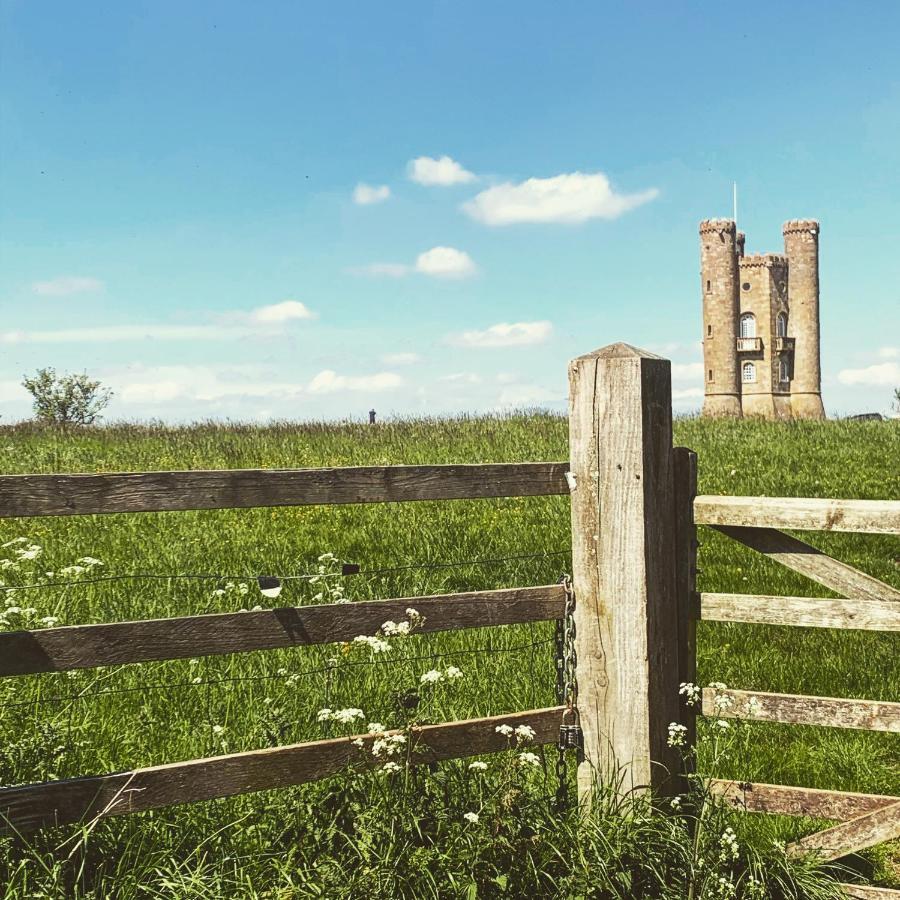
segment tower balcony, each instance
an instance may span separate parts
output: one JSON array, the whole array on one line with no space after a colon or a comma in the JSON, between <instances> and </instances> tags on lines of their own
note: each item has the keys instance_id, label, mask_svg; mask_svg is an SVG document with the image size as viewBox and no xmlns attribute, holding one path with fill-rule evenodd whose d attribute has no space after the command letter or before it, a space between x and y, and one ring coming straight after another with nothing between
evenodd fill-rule
<instances>
[{"instance_id":1,"label":"tower balcony","mask_svg":"<svg viewBox=\"0 0 900 900\"><path fill-rule=\"evenodd\" d=\"M759 337L737 337L737 343L736 348L738 352L762 352L762 339Z\"/></svg>"},{"instance_id":2,"label":"tower balcony","mask_svg":"<svg viewBox=\"0 0 900 900\"><path fill-rule=\"evenodd\" d=\"M780 336L775 337L775 350L778 352L793 352L795 345L795 337Z\"/></svg>"}]
</instances>

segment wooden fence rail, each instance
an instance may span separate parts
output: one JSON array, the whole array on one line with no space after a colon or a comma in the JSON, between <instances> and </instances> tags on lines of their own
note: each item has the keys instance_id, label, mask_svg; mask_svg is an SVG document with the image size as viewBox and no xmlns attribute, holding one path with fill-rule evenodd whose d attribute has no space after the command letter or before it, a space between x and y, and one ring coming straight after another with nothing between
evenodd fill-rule
<instances>
[{"instance_id":1,"label":"wooden fence rail","mask_svg":"<svg viewBox=\"0 0 900 900\"><path fill-rule=\"evenodd\" d=\"M354 763L365 764L366 753L353 745L350 738L336 738L168 764L97 776L82 777L0 789L0 831L23 832L50 825L59 825L260 791L323 779ZM509 747L509 739L496 731L497 725L528 725L535 730L534 743L547 744L557 740L563 707L555 707L420 727L410 737L414 763L426 763L503 751ZM374 736L358 735L369 748Z\"/></svg>"},{"instance_id":2,"label":"wooden fence rail","mask_svg":"<svg viewBox=\"0 0 900 900\"><path fill-rule=\"evenodd\" d=\"M561 618L565 607L565 589L559 584L553 585L338 604L330 604L52 628L29 631L0 632L0 676L29 674L121 664L185 658L326 643L351 641L357 636L375 634L386 621L406 621L408 608L414 608L424 619L413 633L420 633L535 622Z\"/></svg>"}]
</instances>

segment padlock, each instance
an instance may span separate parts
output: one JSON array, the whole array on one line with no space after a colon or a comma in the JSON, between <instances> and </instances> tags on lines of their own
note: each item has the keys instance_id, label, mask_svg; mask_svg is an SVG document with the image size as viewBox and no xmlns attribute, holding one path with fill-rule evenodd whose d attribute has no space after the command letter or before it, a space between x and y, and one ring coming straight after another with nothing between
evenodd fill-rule
<instances>
[{"instance_id":1,"label":"padlock","mask_svg":"<svg viewBox=\"0 0 900 900\"><path fill-rule=\"evenodd\" d=\"M564 718L571 713L573 721L569 723L564 722L560 725L560 729L558 743L558 748L562 750L569 750L580 749L582 736L579 715L577 709L569 708L564 714Z\"/></svg>"}]
</instances>

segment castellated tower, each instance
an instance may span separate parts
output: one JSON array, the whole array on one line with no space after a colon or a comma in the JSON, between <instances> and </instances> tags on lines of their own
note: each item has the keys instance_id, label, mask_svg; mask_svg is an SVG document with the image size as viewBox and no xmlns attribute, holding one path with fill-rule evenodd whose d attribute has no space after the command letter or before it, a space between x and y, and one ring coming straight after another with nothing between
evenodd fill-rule
<instances>
[{"instance_id":1,"label":"castellated tower","mask_svg":"<svg viewBox=\"0 0 900 900\"><path fill-rule=\"evenodd\" d=\"M742 413L736 346L738 315L738 248L735 222L729 220L704 220L700 226L701 250L701 286L703 299L704 371L706 389L702 415L717 417L740 417Z\"/></svg>"},{"instance_id":2,"label":"castellated tower","mask_svg":"<svg viewBox=\"0 0 900 900\"><path fill-rule=\"evenodd\" d=\"M785 252L789 261L790 273L788 295L791 314L788 323L788 333L795 341L791 395L791 407L795 418L822 419L826 418L821 396L818 247L820 224L814 220L792 220L783 225Z\"/></svg>"},{"instance_id":3,"label":"castellated tower","mask_svg":"<svg viewBox=\"0 0 900 900\"><path fill-rule=\"evenodd\" d=\"M745 237L731 220L706 220L700 224L705 392L703 416L761 417L769 419L826 418L821 398L819 348L818 222L807 220L793 220L784 224L785 254L744 254Z\"/></svg>"}]
</instances>

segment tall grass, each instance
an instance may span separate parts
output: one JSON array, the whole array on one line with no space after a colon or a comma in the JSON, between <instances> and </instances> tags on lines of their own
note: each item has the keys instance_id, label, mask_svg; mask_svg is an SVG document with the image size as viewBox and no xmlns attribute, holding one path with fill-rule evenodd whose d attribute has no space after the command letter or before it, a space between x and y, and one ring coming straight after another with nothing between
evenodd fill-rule
<instances>
[{"instance_id":1,"label":"tall grass","mask_svg":"<svg viewBox=\"0 0 900 900\"><path fill-rule=\"evenodd\" d=\"M277 601L263 599L252 583L256 575L314 572L318 555L327 551L370 570L536 554L535 558L449 568L417 568L344 580L348 597L367 599L553 582L569 565L568 501L563 497L503 500L118 515L0 521L0 544L22 536L44 548L41 557L0 575L10 586L43 579L87 555L102 560L104 573L215 573L251 587L218 594L219 582L172 579L122 581L15 592L14 604L71 624L315 602L316 586L288 581ZM0 683L0 783L9 784L111 771L325 736L315 712L323 706L362 706L372 719L390 719L396 699L433 660L464 669L464 687L435 701L434 720L493 714L553 704L552 625L540 624L410 637L397 662L352 666L330 646L7 679ZM548 855L571 847L573 869L616 857L606 829L624 828L612 813L573 837L564 821L546 825L548 843L504 857L479 881L456 873L454 853L433 861L405 886L396 880L417 847L374 834L377 879L363 887L359 848L335 855L334 805L347 791L343 782L329 783L171 809L100 823L67 863L59 843L76 835L63 829L4 846L0 874L11 880L10 896L110 895L123 896L340 896L339 886L356 885L348 896L396 896L451 878L442 896L462 896L475 883L486 897L504 865L552 868ZM395 421L372 427L350 423L258 426L208 423L182 428L126 425L62 432L25 426L0 428L0 466L5 473L553 460L567 458L566 420L554 415L527 413L514 416ZM900 495L900 430L895 423L724 423L685 418L676 422L676 441L699 453L700 491L707 493L897 499ZM871 633L702 623L698 640L700 679L750 689L900 701L896 637ZM709 757L699 763L709 775L900 795L900 756L895 735L753 723L715 770ZM701 532L701 590L829 596L827 591L710 531ZM895 586L900 586L897 537L807 534L803 538ZM747 817L739 825L752 847L811 831L814 822ZM890 849L869 855L860 868L891 883ZM389 837L393 811L361 787L357 804L371 803ZM672 827L654 820L647 829Z\"/></svg>"}]
</instances>

